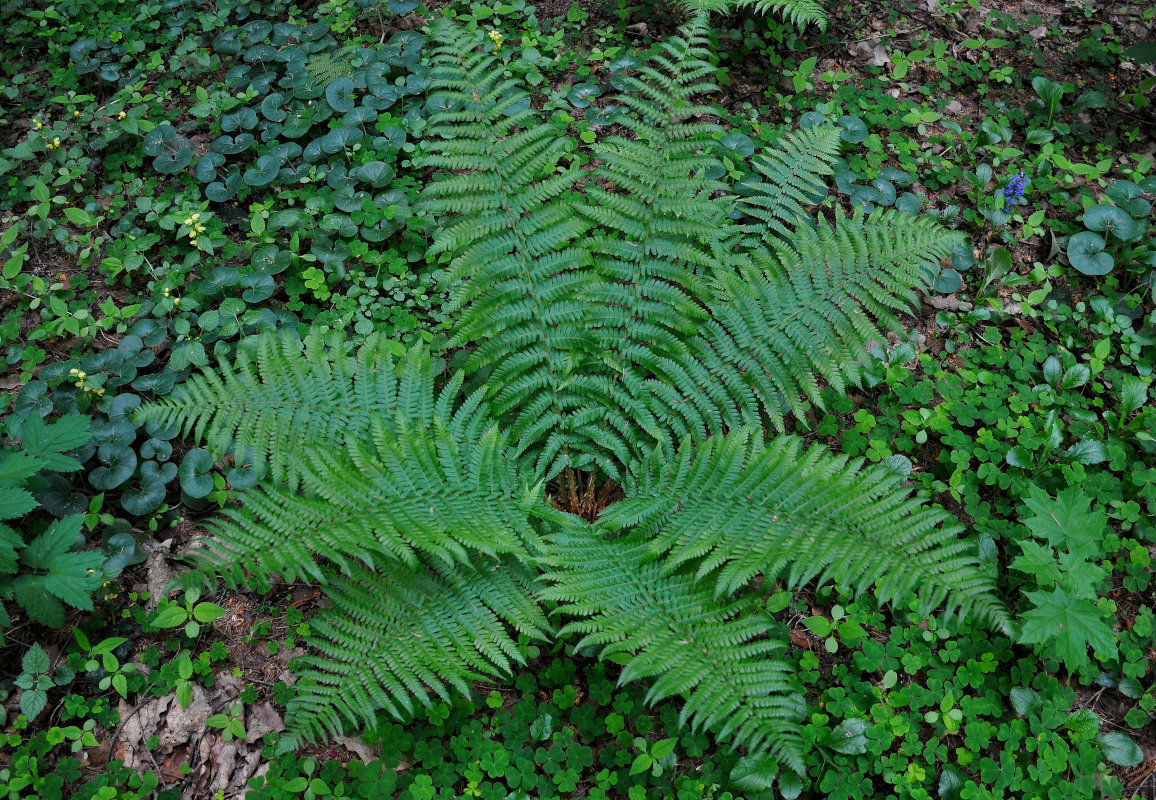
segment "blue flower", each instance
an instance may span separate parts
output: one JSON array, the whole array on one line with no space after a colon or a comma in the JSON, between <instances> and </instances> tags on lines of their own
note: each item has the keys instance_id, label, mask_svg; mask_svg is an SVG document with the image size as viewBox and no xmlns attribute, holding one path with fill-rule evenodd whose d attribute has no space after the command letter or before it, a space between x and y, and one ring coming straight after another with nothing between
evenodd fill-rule
<instances>
[{"instance_id":1,"label":"blue flower","mask_svg":"<svg viewBox=\"0 0 1156 800\"><path fill-rule=\"evenodd\" d=\"M1024 173L1021 171L1012 177L1008 184L1003 191L1005 198L1005 212L1010 211L1013 199L1023 197L1028 181Z\"/></svg>"}]
</instances>

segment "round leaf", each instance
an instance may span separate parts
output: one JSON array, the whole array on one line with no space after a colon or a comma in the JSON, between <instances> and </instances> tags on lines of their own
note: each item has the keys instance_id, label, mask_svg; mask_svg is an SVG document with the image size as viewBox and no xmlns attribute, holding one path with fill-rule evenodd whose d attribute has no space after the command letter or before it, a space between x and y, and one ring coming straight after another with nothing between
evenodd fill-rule
<instances>
[{"instance_id":1,"label":"round leaf","mask_svg":"<svg viewBox=\"0 0 1156 800\"><path fill-rule=\"evenodd\" d=\"M844 116L840 118L839 123L842 129L840 133L840 139L845 142L852 144L856 144L864 142L868 135L868 129L866 123L860 118L856 116Z\"/></svg>"},{"instance_id":2,"label":"round leaf","mask_svg":"<svg viewBox=\"0 0 1156 800\"><path fill-rule=\"evenodd\" d=\"M193 498L203 498L213 491L214 483L211 474L213 466L213 460L209 452L199 447L189 452L182 461L179 471L181 489Z\"/></svg>"},{"instance_id":3,"label":"round leaf","mask_svg":"<svg viewBox=\"0 0 1156 800\"><path fill-rule=\"evenodd\" d=\"M245 171L244 181L248 186L258 187L267 185L277 178L282 163L273 156L266 155L260 157L257 161L255 167Z\"/></svg>"},{"instance_id":4,"label":"round leaf","mask_svg":"<svg viewBox=\"0 0 1156 800\"><path fill-rule=\"evenodd\" d=\"M106 491L117 488L131 477L136 470L137 464L137 456L131 448L125 445L109 443L101 446L98 451L98 456L103 466L98 467L90 473L89 480L93 487L101 491Z\"/></svg>"},{"instance_id":5,"label":"round leaf","mask_svg":"<svg viewBox=\"0 0 1156 800\"><path fill-rule=\"evenodd\" d=\"M339 113L345 113L352 110L355 106L353 81L347 77L339 77L330 83L326 88L325 93L326 101L333 110Z\"/></svg>"},{"instance_id":6,"label":"round leaf","mask_svg":"<svg viewBox=\"0 0 1156 800\"><path fill-rule=\"evenodd\" d=\"M1135 225L1130 215L1120 207L1109 204L1099 204L1087 210L1084 215L1083 222L1092 231L1109 232L1122 240L1130 240L1135 232Z\"/></svg>"},{"instance_id":7,"label":"round leaf","mask_svg":"<svg viewBox=\"0 0 1156 800\"><path fill-rule=\"evenodd\" d=\"M949 294L959 290L962 286L962 279L958 272L950 268L944 268L932 284L932 288L937 292L944 294Z\"/></svg>"},{"instance_id":8,"label":"round leaf","mask_svg":"<svg viewBox=\"0 0 1156 800\"><path fill-rule=\"evenodd\" d=\"M1069 260L1073 267L1082 274L1094 276L1108 274L1114 266L1114 261L1110 254L1103 252L1105 244L1104 239L1097 234L1089 231L1085 231L1072 236L1069 240L1067 254Z\"/></svg>"},{"instance_id":9,"label":"round leaf","mask_svg":"<svg viewBox=\"0 0 1156 800\"><path fill-rule=\"evenodd\" d=\"M587 83L574 84L567 96L568 101L577 108L585 109L601 94L601 90L598 86Z\"/></svg>"},{"instance_id":10,"label":"round leaf","mask_svg":"<svg viewBox=\"0 0 1156 800\"><path fill-rule=\"evenodd\" d=\"M755 152L755 146L753 140L740 132L729 132L719 139L719 147L726 153L733 154L743 159L750 157Z\"/></svg>"}]
</instances>

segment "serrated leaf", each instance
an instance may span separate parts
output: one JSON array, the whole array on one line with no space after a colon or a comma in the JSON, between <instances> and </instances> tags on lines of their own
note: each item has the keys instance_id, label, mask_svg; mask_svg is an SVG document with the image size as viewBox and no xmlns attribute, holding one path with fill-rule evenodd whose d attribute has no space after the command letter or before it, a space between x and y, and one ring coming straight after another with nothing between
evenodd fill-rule
<instances>
[{"instance_id":1,"label":"serrated leaf","mask_svg":"<svg viewBox=\"0 0 1156 800\"><path fill-rule=\"evenodd\" d=\"M1023 554L1019 556L1011 563L1010 568L1035 576L1038 585L1050 585L1059 581L1060 574L1052 548L1030 540L1025 540L1019 543Z\"/></svg>"},{"instance_id":2,"label":"serrated leaf","mask_svg":"<svg viewBox=\"0 0 1156 800\"><path fill-rule=\"evenodd\" d=\"M45 570L51 569L55 561L60 558L72 548L77 541L83 521L83 516L78 514L62 520L54 521L46 531L35 538L21 553L21 561L30 569Z\"/></svg>"},{"instance_id":3,"label":"serrated leaf","mask_svg":"<svg viewBox=\"0 0 1156 800\"><path fill-rule=\"evenodd\" d=\"M46 652L39 643L34 643L24 655L21 663L23 671L32 675L47 673L51 666L49 658Z\"/></svg>"},{"instance_id":4,"label":"serrated leaf","mask_svg":"<svg viewBox=\"0 0 1156 800\"><path fill-rule=\"evenodd\" d=\"M7 486L9 487L0 487L0 519L6 520L20 518L36 508L39 504L30 492L20 487Z\"/></svg>"},{"instance_id":5,"label":"serrated leaf","mask_svg":"<svg viewBox=\"0 0 1156 800\"><path fill-rule=\"evenodd\" d=\"M1091 646L1098 652L1113 658L1117 652L1112 628L1103 612L1088 598L1071 596L1060 586L1049 592L1024 592L1025 596L1036 606L1021 615L1021 639L1024 643L1051 644L1070 671L1075 671L1088 663L1087 646Z\"/></svg>"},{"instance_id":6,"label":"serrated leaf","mask_svg":"<svg viewBox=\"0 0 1156 800\"><path fill-rule=\"evenodd\" d=\"M61 602L44 587L43 576L28 574L18 575L14 582L15 598L32 619L44 625L55 628L63 627L65 621L64 608Z\"/></svg>"},{"instance_id":7,"label":"serrated leaf","mask_svg":"<svg viewBox=\"0 0 1156 800\"><path fill-rule=\"evenodd\" d=\"M24 690L21 696L20 703L20 707L21 711L30 721L35 719L43 710L47 703L47 692L40 690Z\"/></svg>"},{"instance_id":8,"label":"serrated leaf","mask_svg":"<svg viewBox=\"0 0 1156 800\"><path fill-rule=\"evenodd\" d=\"M1037 691L1028 687L1018 686L1012 689L1010 693L1010 698L1013 709L1022 717L1026 717L1042 708L1042 699Z\"/></svg>"},{"instance_id":9,"label":"serrated leaf","mask_svg":"<svg viewBox=\"0 0 1156 800\"><path fill-rule=\"evenodd\" d=\"M1053 498L1037 487L1031 486L1024 505L1034 514L1023 521L1036 537L1042 537L1058 550L1066 550L1074 555L1092 558L1099 550L1102 534L1108 518L1102 511L1092 511L1091 499L1077 487L1070 487Z\"/></svg>"},{"instance_id":10,"label":"serrated leaf","mask_svg":"<svg viewBox=\"0 0 1156 800\"><path fill-rule=\"evenodd\" d=\"M1125 767L1133 767L1139 765L1144 758L1142 749L1131 739L1123 733L1115 732L1111 732L1098 735L1097 740L1106 759L1114 764Z\"/></svg>"}]
</instances>

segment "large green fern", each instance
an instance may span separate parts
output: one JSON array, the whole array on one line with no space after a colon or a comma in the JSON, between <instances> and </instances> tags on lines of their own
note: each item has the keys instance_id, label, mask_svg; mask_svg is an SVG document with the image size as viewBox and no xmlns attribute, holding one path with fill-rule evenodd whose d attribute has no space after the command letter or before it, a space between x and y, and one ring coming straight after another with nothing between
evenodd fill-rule
<instances>
[{"instance_id":1,"label":"large green fern","mask_svg":"<svg viewBox=\"0 0 1156 800\"><path fill-rule=\"evenodd\" d=\"M647 66L621 81L619 130L591 148L600 164L592 173L561 166L566 140L539 117L517 83L504 77L481 34L438 21L429 106L434 109L420 159L434 171L421 201L434 233L429 255L447 258L458 372L444 376L438 354L376 340L354 347L343 339L313 335L302 344L266 335L243 347L236 363L190 380L176 396L143 409L142 418L180 425L220 455L250 446L272 469L272 479L211 525L204 547L190 550L191 579L263 587L272 575L320 584L332 602L317 620L289 714L287 744L374 724L379 711L404 719L432 693L465 692L474 678L503 676L522 658L516 635L577 637L579 646L623 664L622 680L649 680L651 701L679 694L685 722L801 773L800 699L771 622L748 587L757 575L769 582L835 581L891 603L916 598L925 613L939 607L1007 629L1010 624L960 529L914 496L893 473L772 432L820 401L821 389L857 386L868 341L896 329L930 270L958 241L926 220L886 211L806 224L839 143L830 127L792 135L754 162L765 181L743 202L710 177L714 136L704 20L699 16ZM576 468L619 481L626 496L592 522L553 508L543 500L547 481ZM554 632L540 603L562 618ZM735 207L748 213L739 224L729 221Z\"/></svg>"}]
</instances>

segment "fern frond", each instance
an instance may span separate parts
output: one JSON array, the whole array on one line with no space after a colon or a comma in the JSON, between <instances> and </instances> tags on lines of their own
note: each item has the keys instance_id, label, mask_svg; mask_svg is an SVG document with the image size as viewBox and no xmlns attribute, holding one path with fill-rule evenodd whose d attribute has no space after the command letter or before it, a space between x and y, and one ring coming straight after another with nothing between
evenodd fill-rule
<instances>
[{"instance_id":1,"label":"fern frond","mask_svg":"<svg viewBox=\"0 0 1156 800\"><path fill-rule=\"evenodd\" d=\"M782 436L765 445L760 436L741 431L694 446L684 443L675 462L660 453L640 465L627 488L628 498L608 508L600 522L611 527L630 526L647 545L648 556L660 559L665 575L693 565L696 579L713 582L716 596L730 595L758 574L784 578L793 587L814 579L831 580L862 592L873 586L879 601L894 602L916 594L923 614L946 604L946 616L971 616L1008 633L1011 621L994 594L994 583L978 567L974 544L958 537L962 527L946 524L950 516L919 501L894 473L879 466L864 468L862 461L834 455L817 445L805 451L798 437Z\"/></svg>"},{"instance_id":2,"label":"fern frond","mask_svg":"<svg viewBox=\"0 0 1156 800\"><path fill-rule=\"evenodd\" d=\"M420 374L429 369L428 354L411 354L408 368L394 363L401 346L374 336L354 352L353 345L342 339L328 344L319 333L311 333L303 342L283 335L268 333L242 341L235 362L222 360L218 371L208 370L189 378L169 397L143 404L135 416L138 421L180 427L184 434L202 442L218 458L230 452L243 453L251 447L258 465L269 467L274 480L294 488L301 480L302 455L307 447L363 439L375 418L392 415L399 397L411 394L400 384L423 379Z\"/></svg>"},{"instance_id":3,"label":"fern frond","mask_svg":"<svg viewBox=\"0 0 1156 800\"><path fill-rule=\"evenodd\" d=\"M643 67L639 76L622 76L623 94L614 100L628 110L616 120L631 136L610 136L590 148L602 164L585 190L587 202L578 209L601 229L589 242L600 282L587 291L589 327L599 335L598 351L611 354L615 364L626 366L636 360L640 350L678 351L685 335L694 331L706 314L695 298L704 293L696 276L716 263L710 248L727 216L724 206L710 197L724 185L704 175L720 161L712 155L720 126L694 119L721 115L720 109L695 104L695 97L714 90L705 26L701 19L684 29L681 37L663 42L661 52Z\"/></svg>"},{"instance_id":4,"label":"fern frond","mask_svg":"<svg viewBox=\"0 0 1156 800\"><path fill-rule=\"evenodd\" d=\"M647 556L650 548L642 537L611 539L580 530L563 530L549 539L553 570L544 577L554 585L539 594L544 600L559 603L559 612L579 619L566 624L558 635L580 634L576 647L598 646L601 657L626 662L619 682L654 679L646 695L649 703L678 694L686 698L679 723L712 730L719 738L758 754L769 753L801 774L804 770L803 743L796 726L804 707L786 660L774 658L785 651L784 643L768 638L772 620L757 609L757 597L719 600L708 586L701 585L685 574L672 574Z\"/></svg>"},{"instance_id":5,"label":"fern frond","mask_svg":"<svg viewBox=\"0 0 1156 800\"><path fill-rule=\"evenodd\" d=\"M526 664L516 642L519 633L541 641L552 637L551 627L535 598L533 570L510 560L478 559L474 563L410 570L397 563L375 572L359 567L346 576L332 576L325 589L333 605L310 619L309 652L292 664L300 678L288 706L285 742L290 748L302 741L342 735L347 729L376 728L379 710L407 722L417 706L429 706L431 699L427 687L444 700L456 693L468 694L471 681L509 677L513 664Z\"/></svg>"},{"instance_id":6,"label":"fern frond","mask_svg":"<svg viewBox=\"0 0 1156 800\"><path fill-rule=\"evenodd\" d=\"M860 381L859 364L867 359L866 343L884 340L884 330L903 330L896 314L912 308L917 299L913 288L925 284L935 267L961 240L961 234L948 231L927 220L881 208L868 217L838 218L834 229L822 222L814 231L802 225L794 233L794 247L776 240L773 250L761 248L752 253L750 262L737 261L715 276L717 300L710 303L712 317L681 362L657 362L651 366L656 375L655 414L661 419L678 420L688 403L710 401L729 428L752 424L759 409L775 427L782 429L786 412L803 419L808 401L822 408L820 378L840 392ZM686 383L686 376L694 376L694 383Z\"/></svg>"},{"instance_id":7,"label":"fern frond","mask_svg":"<svg viewBox=\"0 0 1156 800\"><path fill-rule=\"evenodd\" d=\"M824 8L815 0L681 0L682 5L693 11L701 13L709 12L730 13L739 9L753 7L757 13L762 14L773 11L800 29L813 22L820 30L826 30L828 18Z\"/></svg>"},{"instance_id":8,"label":"fern frond","mask_svg":"<svg viewBox=\"0 0 1156 800\"><path fill-rule=\"evenodd\" d=\"M792 231L797 223L813 218L803 207L821 201L827 192L825 176L833 174L832 162L840 150L840 130L834 126L816 126L787 133L777 145L753 158L750 164L763 180L746 186L754 193L739 200L739 209L761 221L761 225L743 225L738 228L745 234L758 236L765 243L769 243L768 234L772 231L789 240L793 237Z\"/></svg>"},{"instance_id":9,"label":"fern frond","mask_svg":"<svg viewBox=\"0 0 1156 800\"><path fill-rule=\"evenodd\" d=\"M242 491L240 508L231 508L207 527L212 536L186 556L193 567L208 578L223 577L228 585L267 586L267 575L278 573L290 581L323 581L325 573L315 559L322 558L347 575L359 562L373 568L396 560L416 569L422 556L428 563L467 563L479 553L491 555L510 554L532 564L541 546L529 520L541 505L540 494L520 482L506 453L504 438L494 426L471 442L461 442L440 422L431 429L413 428L401 420L389 428L376 425L372 447L354 444L343 450L312 448L307 454L302 493L275 486Z\"/></svg>"}]
</instances>

